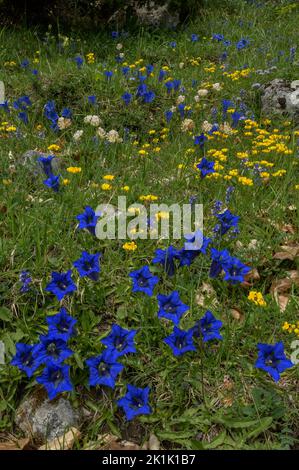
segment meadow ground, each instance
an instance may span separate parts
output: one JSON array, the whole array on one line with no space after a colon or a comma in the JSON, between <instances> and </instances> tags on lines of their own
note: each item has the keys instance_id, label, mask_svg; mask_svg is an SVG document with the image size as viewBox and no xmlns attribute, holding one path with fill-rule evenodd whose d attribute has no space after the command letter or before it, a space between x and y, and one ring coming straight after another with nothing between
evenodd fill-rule
<instances>
[{"instance_id":1,"label":"meadow ground","mask_svg":"<svg viewBox=\"0 0 299 470\"><path fill-rule=\"evenodd\" d=\"M298 79L298 5L280 1L277 5L237 2L229 9L208 9L204 15L176 31L142 30L130 33L60 34L3 28L0 38L0 78L5 83L7 106L1 106L0 189L0 296L0 337L5 349L4 363L0 368L0 429L3 437L23 435L14 424L14 414L21 401L46 389L53 398L67 397L75 408L86 410L76 448L83 448L105 431L142 445L153 432L165 448L204 449L289 449L298 447L298 370L293 342L299 338L298 317L298 239L296 233L298 214L298 132L289 117L262 115L257 83L264 84L275 78ZM100 240L92 234L93 219L79 221L91 230L79 229L77 216L88 206L110 203L116 206L120 195L127 197L127 203L203 204L205 237L211 238L205 249L194 257L182 249L184 240ZM159 280L152 292L132 292L132 284L143 287L149 281L128 275L146 265ZM32 149L55 157L43 163L46 174L34 174L38 164L21 156ZM177 305L157 299L158 294L168 295L178 290L181 301L190 308L180 316ZM127 393L127 383L139 388L150 387L148 400L134 390L124 407L116 402ZM65 273L72 268L72 280L58 280L53 292L47 290L52 272ZM137 334L109 337L107 346L102 343L114 323ZM258 343L272 345L283 342L286 358L294 358L292 368L278 349L261 349L257 368ZM71 317L55 329L53 317L63 306ZM78 269L73 264L84 252L101 254L101 259L83 260ZM157 249L168 250L167 263L152 263ZM99 356L105 350L110 356L88 365L85 360ZM197 324L209 309L222 326L211 319ZM227 208L234 216L225 224L222 215ZM173 245L174 274L168 272L172 266L169 245ZM171 347L162 340L173 334ZM61 301L54 294L62 290ZM64 339L73 353L70 357ZM60 385L63 394L55 395ZM167 217L162 210L159 219ZM276 380L281 365L281 378Z\"/></svg>"}]
</instances>

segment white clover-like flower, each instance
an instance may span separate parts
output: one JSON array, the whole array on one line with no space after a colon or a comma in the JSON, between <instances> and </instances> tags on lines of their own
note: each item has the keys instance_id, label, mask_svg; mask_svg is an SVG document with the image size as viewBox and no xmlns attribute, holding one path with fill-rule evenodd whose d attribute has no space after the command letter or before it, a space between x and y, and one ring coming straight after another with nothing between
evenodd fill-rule
<instances>
[{"instance_id":1,"label":"white clover-like flower","mask_svg":"<svg viewBox=\"0 0 299 470\"><path fill-rule=\"evenodd\" d=\"M179 63L179 67L181 70L184 66L184 62L180 62L182 63Z\"/></svg>"},{"instance_id":2,"label":"white clover-like flower","mask_svg":"<svg viewBox=\"0 0 299 470\"><path fill-rule=\"evenodd\" d=\"M57 123L58 128L61 130L63 130L71 126L71 119L66 118L62 117L59 117Z\"/></svg>"},{"instance_id":3,"label":"white clover-like flower","mask_svg":"<svg viewBox=\"0 0 299 470\"><path fill-rule=\"evenodd\" d=\"M202 124L202 128L203 132L208 132L212 129L213 125L207 121L204 121Z\"/></svg>"},{"instance_id":4,"label":"white clover-like flower","mask_svg":"<svg viewBox=\"0 0 299 470\"><path fill-rule=\"evenodd\" d=\"M102 139L105 139L106 135L106 131L103 128L99 127L98 126L97 132L98 136Z\"/></svg>"},{"instance_id":5,"label":"white clover-like flower","mask_svg":"<svg viewBox=\"0 0 299 470\"><path fill-rule=\"evenodd\" d=\"M197 104L200 100L200 97L197 95L196 96L195 94L194 99Z\"/></svg>"},{"instance_id":6,"label":"white clover-like flower","mask_svg":"<svg viewBox=\"0 0 299 470\"><path fill-rule=\"evenodd\" d=\"M119 137L118 131L114 130L110 130L106 135L106 139L111 143L119 143L123 141L123 139Z\"/></svg>"},{"instance_id":7,"label":"white clover-like flower","mask_svg":"<svg viewBox=\"0 0 299 470\"><path fill-rule=\"evenodd\" d=\"M221 84L217 82L218 83L214 83L212 86L213 90L217 91L221 91L222 90L222 86Z\"/></svg>"},{"instance_id":8,"label":"white clover-like flower","mask_svg":"<svg viewBox=\"0 0 299 470\"><path fill-rule=\"evenodd\" d=\"M204 97L208 95L209 91L206 89L200 89L197 91L197 95L200 97Z\"/></svg>"},{"instance_id":9,"label":"white clover-like flower","mask_svg":"<svg viewBox=\"0 0 299 470\"><path fill-rule=\"evenodd\" d=\"M83 134L83 130L78 130L73 134L73 138L75 141L79 141L81 138Z\"/></svg>"},{"instance_id":10,"label":"white clover-like flower","mask_svg":"<svg viewBox=\"0 0 299 470\"><path fill-rule=\"evenodd\" d=\"M84 123L86 123L90 124L95 127L98 127L100 125L101 121L100 117L96 115L87 115L84 119Z\"/></svg>"},{"instance_id":11,"label":"white clover-like flower","mask_svg":"<svg viewBox=\"0 0 299 470\"><path fill-rule=\"evenodd\" d=\"M176 104L178 105L184 102L185 100L185 96L183 95L179 95L177 99Z\"/></svg>"},{"instance_id":12,"label":"white clover-like flower","mask_svg":"<svg viewBox=\"0 0 299 470\"><path fill-rule=\"evenodd\" d=\"M121 50L123 47L124 46L120 43L119 42L116 46L117 51L118 50Z\"/></svg>"},{"instance_id":13,"label":"white clover-like flower","mask_svg":"<svg viewBox=\"0 0 299 470\"><path fill-rule=\"evenodd\" d=\"M184 132L191 131L194 129L195 125L193 120L191 119L184 119L182 122L181 126L181 130Z\"/></svg>"}]
</instances>

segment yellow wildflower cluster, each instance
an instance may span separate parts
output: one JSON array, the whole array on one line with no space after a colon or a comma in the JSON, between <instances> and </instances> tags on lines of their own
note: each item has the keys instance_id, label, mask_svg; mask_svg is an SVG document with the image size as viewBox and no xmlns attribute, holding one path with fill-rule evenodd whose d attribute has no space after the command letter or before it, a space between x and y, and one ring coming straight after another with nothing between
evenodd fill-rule
<instances>
[{"instance_id":1,"label":"yellow wildflower cluster","mask_svg":"<svg viewBox=\"0 0 299 470\"><path fill-rule=\"evenodd\" d=\"M74 174L80 173L82 171L81 167L69 167L65 170L67 170L67 172Z\"/></svg>"},{"instance_id":2,"label":"yellow wildflower cluster","mask_svg":"<svg viewBox=\"0 0 299 470\"><path fill-rule=\"evenodd\" d=\"M248 295L248 299L254 303L256 305L260 306L265 307L267 304L263 297L262 293L257 291L250 291Z\"/></svg>"},{"instance_id":3,"label":"yellow wildflower cluster","mask_svg":"<svg viewBox=\"0 0 299 470\"><path fill-rule=\"evenodd\" d=\"M158 197L154 195L150 194L146 195L141 195L139 198L139 200L144 201L148 201L153 202L158 200Z\"/></svg>"},{"instance_id":4,"label":"yellow wildflower cluster","mask_svg":"<svg viewBox=\"0 0 299 470\"><path fill-rule=\"evenodd\" d=\"M95 61L95 54L91 52L87 54L86 55L86 59L88 64L93 64Z\"/></svg>"},{"instance_id":5,"label":"yellow wildflower cluster","mask_svg":"<svg viewBox=\"0 0 299 470\"><path fill-rule=\"evenodd\" d=\"M54 152L58 152L60 150L60 146L56 144L52 144L48 146L47 149L48 150Z\"/></svg>"},{"instance_id":6,"label":"yellow wildflower cluster","mask_svg":"<svg viewBox=\"0 0 299 470\"><path fill-rule=\"evenodd\" d=\"M298 323L291 323L285 322L282 327L283 330L288 332L289 333L295 333L298 337L299 335L299 321L296 322Z\"/></svg>"},{"instance_id":7,"label":"yellow wildflower cluster","mask_svg":"<svg viewBox=\"0 0 299 470\"><path fill-rule=\"evenodd\" d=\"M137 248L137 244L133 241L131 242L126 242L122 247L124 250L129 251L135 251Z\"/></svg>"},{"instance_id":8,"label":"yellow wildflower cluster","mask_svg":"<svg viewBox=\"0 0 299 470\"><path fill-rule=\"evenodd\" d=\"M246 78L249 76L250 72L254 71L254 69L247 68L242 70L237 70L233 72L223 72L223 75L229 78L233 81L236 81L240 79L241 78Z\"/></svg>"}]
</instances>

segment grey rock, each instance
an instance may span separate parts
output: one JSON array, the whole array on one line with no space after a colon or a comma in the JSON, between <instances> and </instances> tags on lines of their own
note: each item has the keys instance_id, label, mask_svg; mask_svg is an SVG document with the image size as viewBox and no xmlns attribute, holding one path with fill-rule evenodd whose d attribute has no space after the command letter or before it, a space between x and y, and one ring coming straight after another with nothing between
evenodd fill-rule
<instances>
[{"instance_id":1,"label":"grey rock","mask_svg":"<svg viewBox=\"0 0 299 470\"><path fill-rule=\"evenodd\" d=\"M274 79L269 83L265 85L260 88L261 93L262 113L268 116L280 114L281 115L286 115L295 120L295 122L299 122L299 88L294 91L292 87L294 82L291 83L285 80L281 79Z\"/></svg>"},{"instance_id":2,"label":"grey rock","mask_svg":"<svg viewBox=\"0 0 299 470\"><path fill-rule=\"evenodd\" d=\"M39 157L46 157L50 155L34 150L28 150L16 159L16 164L26 167L29 173L34 176L41 175L45 176L43 170L42 166L38 160ZM61 157L55 157L52 161L52 167L54 174L60 173L61 165Z\"/></svg>"},{"instance_id":3,"label":"grey rock","mask_svg":"<svg viewBox=\"0 0 299 470\"><path fill-rule=\"evenodd\" d=\"M24 432L26 436L30 436L39 441L53 440L57 437L64 435L67 430L72 427L78 427L82 418L81 414L78 411L74 410L69 401L63 398L52 401L50 401L46 398L40 400L37 396L33 396L22 402L16 412L15 421L18 427Z\"/></svg>"},{"instance_id":4,"label":"grey rock","mask_svg":"<svg viewBox=\"0 0 299 470\"><path fill-rule=\"evenodd\" d=\"M291 82L291 85L290 85L293 90L295 90L299 89L299 80L295 80Z\"/></svg>"},{"instance_id":5,"label":"grey rock","mask_svg":"<svg viewBox=\"0 0 299 470\"><path fill-rule=\"evenodd\" d=\"M141 4L135 1L134 7L136 15L138 19L141 24L145 24L153 26L157 26L176 27L179 22L179 13L169 12L169 5L167 1L161 5L156 4L153 0L149 2L141 2Z\"/></svg>"}]
</instances>

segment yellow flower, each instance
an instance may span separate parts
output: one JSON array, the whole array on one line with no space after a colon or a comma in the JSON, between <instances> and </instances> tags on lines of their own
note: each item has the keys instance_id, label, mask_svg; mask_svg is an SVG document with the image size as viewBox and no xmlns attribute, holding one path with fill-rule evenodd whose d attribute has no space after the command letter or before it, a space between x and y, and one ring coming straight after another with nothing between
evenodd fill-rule
<instances>
[{"instance_id":1,"label":"yellow flower","mask_svg":"<svg viewBox=\"0 0 299 470\"><path fill-rule=\"evenodd\" d=\"M104 179L110 181L114 180L115 176L110 174L106 174L108 175L104 175L103 178Z\"/></svg>"},{"instance_id":2,"label":"yellow flower","mask_svg":"<svg viewBox=\"0 0 299 470\"><path fill-rule=\"evenodd\" d=\"M135 251L137 248L137 244L133 241L131 242L126 242L122 247L124 250L129 251Z\"/></svg>"},{"instance_id":3,"label":"yellow flower","mask_svg":"<svg viewBox=\"0 0 299 470\"><path fill-rule=\"evenodd\" d=\"M144 201L153 201L151 202L158 200L158 197L154 195L148 194L150 195L141 195L139 198L139 200Z\"/></svg>"},{"instance_id":4,"label":"yellow flower","mask_svg":"<svg viewBox=\"0 0 299 470\"><path fill-rule=\"evenodd\" d=\"M138 151L138 154L142 156L148 155L148 152L146 150L142 149Z\"/></svg>"},{"instance_id":5,"label":"yellow flower","mask_svg":"<svg viewBox=\"0 0 299 470\"><path fill-rule=\"evenodd\" d=\"M265 301L261 292L254 291L250 291L248 295L248 299L252 301L254 303L259 306L265 307L267 305Z\"/></svg>"},{"instance_id":6,"label":"yellow flower","mask_svg":"<svg viewBox=\"0 0 299 470\"><path fill-rule=\"evenodd\" d=\"M253 186L253 184L254 184L252 179L245 177L239 177L237 181L243 185L248 186Z\"/></svg>"},{"instance_id":7,"label":"yellow flower","mask_svg":"<svg viewBox=\"0 0 299 470\"><path fill-rule=\"evenodd\" d=\"M12 184L12 180L10 179L3 179L2 181L4 185L8 185Z\"/></svg>"},{"instance_id":8,"label":"yellow flower","mask_svg":"<svg viewBox=\"0 0 299 470\"><path fill-rule=\"evenodd\" d=\"M128 192L130 188L130 187L126 185L120 188L123 189L121 190Z\"/></svg>"},{"instance_id":9,"label":"yellow flower","mask_svg":"<svg viewBox=\"0 0 299 470\"><path fill-rule=\"evenodd\" d=\"M67 170L67 172L74 174L80 173L81 171L81 167L69 167L65 170Z\"/></svg>"},{"instance_id":10,"label":"yellow flower","mask_svg":"<svg viewBox=\"0 0 299 470\"><path fill-rule=\"evenodd\" d=\"M70 184L70 180L65 178L65 179L62 180L63 185L69 185Z\"/></svg>"},{"instance_id":11,"label":"yellow flower","mask_svg":"<svg viewBox=\"0 0 299 470\"><path fill-rule=\"evenodd\" d=\"M47 148L49 151L58 152L60 150L60 146L56 144L52 144L47 147Z\"/></svg>"},{"instance_id":12,"label":"yellow flower","mask_svg":"<svg viewBox=\"0 0 299 470\"><path fill-rule=\"evenodd\" d=\"M107 183L103 183L101 186L101 189L105 191L111 190L112 189L112 185L111 185Z\"/></svg>"}]
</instances>

